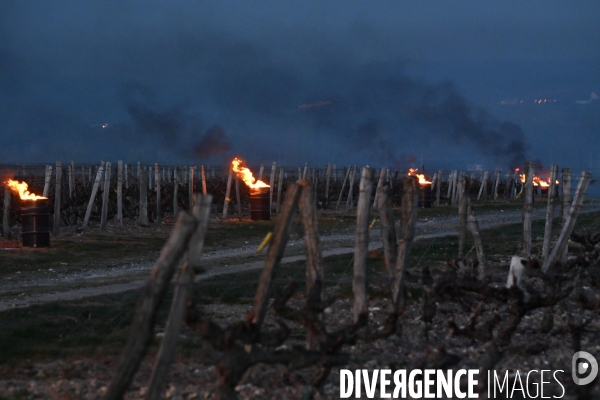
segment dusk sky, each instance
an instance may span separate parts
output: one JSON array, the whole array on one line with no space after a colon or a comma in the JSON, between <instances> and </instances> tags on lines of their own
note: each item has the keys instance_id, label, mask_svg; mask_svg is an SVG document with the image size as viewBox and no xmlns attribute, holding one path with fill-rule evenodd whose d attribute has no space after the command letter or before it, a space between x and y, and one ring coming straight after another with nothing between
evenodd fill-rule
<instances>
[{"instance_id":1,"label":"dusk sky","mask_svg":"<svg viewBox=\"0 0 600 400\"><path fill-rule=\"evenodd\" d=\"M544 164L597 169L600 157L600 1L577 1L217 1L0 1L0 163L45 163L57 160L96 163L100 160L220 165L238 154L253 164L276 161L283 165L324 165L328 163L402 167L424 164L436 168L507 167L531 158Z\"/></svg>"}]
</instances>

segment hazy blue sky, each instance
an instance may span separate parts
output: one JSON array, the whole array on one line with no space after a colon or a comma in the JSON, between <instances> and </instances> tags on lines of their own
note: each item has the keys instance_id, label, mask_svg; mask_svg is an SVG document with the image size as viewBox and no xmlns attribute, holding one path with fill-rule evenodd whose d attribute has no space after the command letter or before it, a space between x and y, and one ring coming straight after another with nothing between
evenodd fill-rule
<instances>
[{"instance_id":1,"label":"hazy blue sky","mask_svg":"<svg viewBox=\"0 0 600 400\"><path fill-rule=\"evenodd\" d=\"M289 165L307 162L320 165L328 162L402 166L421 164L457 169L482 163L486 168L504 167L528 158L563 166L600 161L600 102L591 93L600 94L600 3L596 1L247 1L3 1L0 9L0 163L68 161L95 162L99 159L172 163L220 163L237 153L252 163L277 161Z\"/></svg>"}]
</instances>

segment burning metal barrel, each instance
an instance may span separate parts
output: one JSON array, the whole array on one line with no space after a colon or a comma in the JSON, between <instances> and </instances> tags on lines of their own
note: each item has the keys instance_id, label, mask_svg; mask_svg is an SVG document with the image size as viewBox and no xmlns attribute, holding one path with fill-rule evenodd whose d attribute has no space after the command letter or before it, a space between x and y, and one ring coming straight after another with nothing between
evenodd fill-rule
<instances>
[{"instance_id":1,"label":"burning metal barrel","mask_svg":"<svg viewBox=\"0 0 600 400\"><path fill-rule=\"evenodd\" d=\"M432 198L432 185L430 184L419 184L420 191L419 192L419 208L431 208Z\"/></svg>"},{"instance_id":2,"label":"burning metal barrel","mask_svg":"<svg viewBox=\"0 0 600 400\"><path fill-rule=\"evenodd\" d=\"M260 189L251 190L250 195L250 216L252 221L266 220L270 220L270 192L269 187Z\"/></svg>"},{"instance_id":3,"label":"burning metal barrel","mask_svg":"<svg viewBox=\"0 0 600 400\"><path fill-rule=\"evenodd\" d=\"M22 245L26 247L49 247L50 243L50 218L47 198L34 200L26 199L22 199L21 201Z\"/></svg>"}]
</instances>

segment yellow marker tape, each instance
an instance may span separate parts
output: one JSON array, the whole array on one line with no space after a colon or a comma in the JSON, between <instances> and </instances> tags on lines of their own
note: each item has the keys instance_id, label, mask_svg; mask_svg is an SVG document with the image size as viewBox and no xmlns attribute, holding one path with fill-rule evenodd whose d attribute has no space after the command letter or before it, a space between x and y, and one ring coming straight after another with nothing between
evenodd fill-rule
<instances>
[{"instance_id":1,"label":"yellow marker tape","mask_svg":"<svg viewBox=\"0 0 600 400\"><path fill-rule=\"evenodd\" d=\"M273 235L272 232L268 232L267 234L257 249L257 253L259 253L269 244L271 240Z\"/></svg>"},{"instance_id":2,"label":"yellow marker tape","mask_svg":"<svg viewBox=\"0 0 600 400\"><path fill-rule=\"evenodd\" d=\"M377 222L377 219L373 219L369 227L369 231L371 231L374 227Z\"/></svg>"},{"instance_id":3,"label":"yellow marker tape","mask_svg":"<svg viewBox=\"0 0 600 400\"><path fill-rule=\"evenodd\" d=\"M519 192L515 198L518 199L520 198L523 192L523 187L520 192Z\"/></svg>"}]
</instances>

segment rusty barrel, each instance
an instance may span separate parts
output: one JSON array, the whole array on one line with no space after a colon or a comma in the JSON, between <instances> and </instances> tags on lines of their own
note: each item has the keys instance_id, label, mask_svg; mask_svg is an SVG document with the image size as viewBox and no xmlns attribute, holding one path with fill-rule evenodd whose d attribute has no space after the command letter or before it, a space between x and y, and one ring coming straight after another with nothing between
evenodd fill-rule
<instances>
[{"instance_id":1,"label":"rusty barrel","mask_svg":"<svg viewBox=\"0 0 600 400\"><path fill-rule=\"evenodd\" d=\"M431 208L432 198L432 186L431 184L421 185L420 183L419 188L419 208Z\"/></svg>"},{"instance_id":2,"label":"rusty barrel","mask_svg":"<svg viewBox=\"0 0 600 400\"><path fill-rule=\"evenodd\" d=\"M22 245L25 247L48 247L50 244L50 218L48 204L48 199L40 199L36 200L21 200L21 220L22 228L21 233Z\"/></svg>"},{"instance_id":3,"label":"rusty barrel","mask_svg":"<svg viewBox=\"0 0 600 400\"><path fill-rule=\"evenodd\" d=\"M262 188L262 189L251 191L250 196L250 216L251 220L255 221L266 220L270 220L270 192L269 188Z\"/></svg>"}]
</instances>

